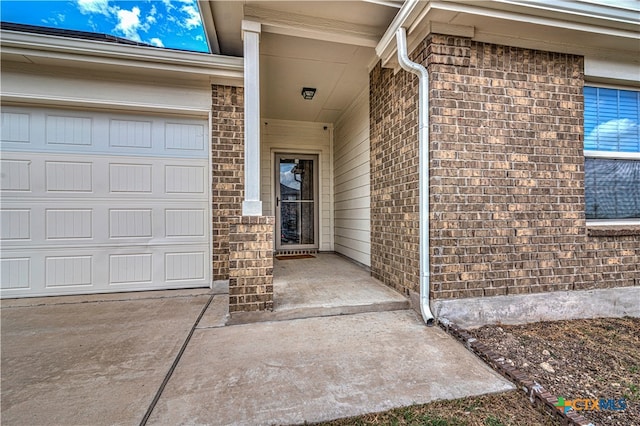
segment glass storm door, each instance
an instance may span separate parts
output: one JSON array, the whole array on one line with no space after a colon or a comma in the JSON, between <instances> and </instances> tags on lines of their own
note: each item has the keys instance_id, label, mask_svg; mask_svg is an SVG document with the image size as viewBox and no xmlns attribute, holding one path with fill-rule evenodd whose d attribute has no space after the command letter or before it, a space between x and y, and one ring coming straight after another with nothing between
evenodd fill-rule
<instances>
[{"instance_id":1,"label":"glass storm door","mask_svg":"<svg viewBox=\"0 0 640 426\"><path fill-rule=\"evenodd\" d=\"M276 210L276 249L280 250L297 249L317 249L318 222L317 189L318 185L317 172L317 155L276 154L275 160L276 168L276 198L275 202Z\"/></svg>"}]
</instances>

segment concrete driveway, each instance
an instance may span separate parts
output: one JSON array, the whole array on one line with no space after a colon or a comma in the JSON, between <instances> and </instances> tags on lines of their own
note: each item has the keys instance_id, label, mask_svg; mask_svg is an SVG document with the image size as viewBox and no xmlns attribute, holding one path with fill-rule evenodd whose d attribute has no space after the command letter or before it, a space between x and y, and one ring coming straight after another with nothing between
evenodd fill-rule
<instances>
[{"instance_id":1,"label":"concrete driveway","mask_svg":"<svg viewBox=\"0 0 640 426\"><path fill-rule=\"evenodd\" d=\"M3 425L75 425L140 424L148 412L148 424L231 424L250 425L312 422L382 410L403 405L509 390L512 386L437 327L425 328L412 310L402 310L225 326L226 295L215 295L200 321L195 323L211 297L208 291L181 291L175 291L13 300L2 300L1 319L1 385ZM192 336L165 387L163 383L191 331Z\"/></svg>"}]
</instances>

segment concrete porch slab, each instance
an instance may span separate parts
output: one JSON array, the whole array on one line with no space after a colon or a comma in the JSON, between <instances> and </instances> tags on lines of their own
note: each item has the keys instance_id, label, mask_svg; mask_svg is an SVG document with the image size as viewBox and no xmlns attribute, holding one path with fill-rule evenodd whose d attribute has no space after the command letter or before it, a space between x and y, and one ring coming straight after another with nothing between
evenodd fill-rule
<instances>
[{"instance_id":1,"label":"concrete porch slab","mask_svg":"<svg viewBox=\"0 0 640 426\"><path fill-rule=\"evenodd\" d=\"M410 305L409 300L372 277L368 271L361 266L339 255L330 253L318 253L314 258L283 260L274 259L273 287L274 291L274 312L245 312L233 314L228 324L239 324L263 321L277 321L317 317L408 309Z\"/></svg>"},{"instance_id":2,"label":"concrete porch slab","mask_svg":"<svg viewBox=\"0 0 640 426\"><path fill-rule=\"evenodd\" d=\"M241 325L196 330L190 343L149 420L149 424L176 424L257 425L287 424L319 421L380 411L404 405L510 390L514 386L498 375L440 329L425 327L413 311L405 310Z\"/></svg>"},{"instance_id":3,"label":"concrete porch slab","mask_svg":"<svg viewBox=\"0 0 640 426\"><path fill-rule=\"evenodd\" d=\"M3 425L91 425L138 424L142 419L192 326L209 298L207 290L174 290L168 291L3 300L1 306L1 373L0 391L2 396L1 415Z\"/></svg>"}]
</instances>

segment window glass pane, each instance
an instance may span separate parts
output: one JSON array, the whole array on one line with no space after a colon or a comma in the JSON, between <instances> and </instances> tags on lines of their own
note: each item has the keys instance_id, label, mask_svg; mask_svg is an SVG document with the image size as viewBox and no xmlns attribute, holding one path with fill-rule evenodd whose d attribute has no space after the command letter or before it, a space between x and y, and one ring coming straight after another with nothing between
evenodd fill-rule
<instances>
[{"instance_id":1,"label":"window glass pane","mask_svg":"<svg viewBox=\"0 0 640 426\"><path fill-rule=\"evenodd\" d=\"M593 87L584 87L584 151L592 150L631 153L640 153L640 92L636 91ZM585 158L585 198L587 219L615 219L640 218L640 160Z\"/></svg>"},{"instance_id":2,"label":"window glass pane","mask_svg":"<svg viewBox=\"0 0 640 426\"><path fill-rule=\"evenodd\" d=\"M595 88L589 87L584 87L584 97L585 101L584 106L584 127L585 135L590 134L594 130L598 123L597 106L597 92Z\"/></svg>"},{"instance_id":3,"label":"window glass pane","mask_svg":"<svg viewBox=\"0 0 640 426\"><path fill-rule=\"evenodd\" d=\"M584 142L584 150L590 150L621 152L640 152L640 92L628 90L588 87L584 87L584 129L585 133Z\"/></svg>"},{"instance_id":4,"label":"window glass pane","mask_svg":"<svg viewBox=\"0 0 640 426\"><path fill-rule=\"evenodd\" d=\"M640 161L634 160L625 160L585 158L585 187L586 219L615 219L640 218Z\"/></svg>"}]
</instances>

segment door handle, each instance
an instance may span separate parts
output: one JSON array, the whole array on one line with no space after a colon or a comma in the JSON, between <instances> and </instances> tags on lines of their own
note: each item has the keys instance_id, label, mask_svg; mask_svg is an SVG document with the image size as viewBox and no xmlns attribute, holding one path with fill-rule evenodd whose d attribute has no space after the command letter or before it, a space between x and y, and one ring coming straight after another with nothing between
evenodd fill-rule
<instances>
[{"instance_id":1,"label":"door handle","mask_svg":"<svg viewBox=\"0 0 640 426\"><path fill-rule=\"evenodd\" d=\"M276 199L276 207L279 207L280 199L278 196Z\"/></svg>"}]
</instances>

